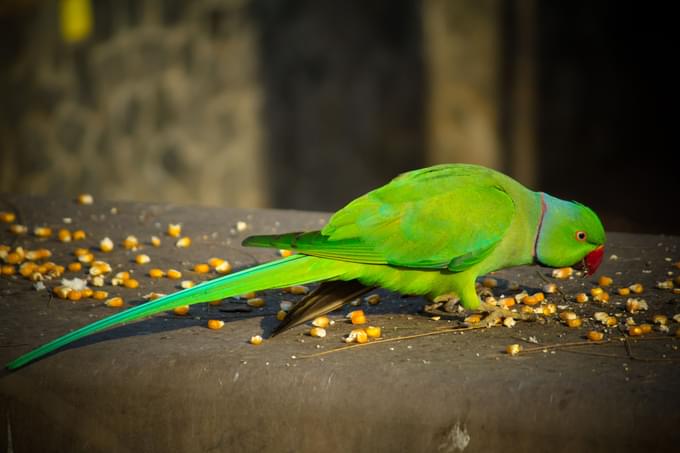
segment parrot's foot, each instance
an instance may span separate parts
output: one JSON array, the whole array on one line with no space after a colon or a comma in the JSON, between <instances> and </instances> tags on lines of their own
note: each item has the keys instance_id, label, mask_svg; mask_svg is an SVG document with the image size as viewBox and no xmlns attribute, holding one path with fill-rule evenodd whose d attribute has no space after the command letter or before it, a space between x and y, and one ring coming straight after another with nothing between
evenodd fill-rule
<instances>
[{"instance_id":1,"label":"parrot's foot","mask_svg":"<svg viewBox=\"0 0 680 453\"><path fill-rule=\"evenodd\" d=\"M460 304L460 298L454 294L445 294L436 297L432 302L424 306L423 311L428 314L435 316L447 316L453 314L461 313L464 309Z\"/></svg>"},{"instance_id":2,"label":"parrot's foot","mask_svg":"<svg viewBox=\"0 0 680 453\"><path fill-rule=\"evenodd\" d=\"M510 318L514 320L522 320L529 321L535 319L535 315L520 313L516 312L482 301L480 304L479 310L483 313L487 313L486 317L480 321L480 325L486 327L492 327L503 323L505 318Z\"/></svg>"}]
</instances>

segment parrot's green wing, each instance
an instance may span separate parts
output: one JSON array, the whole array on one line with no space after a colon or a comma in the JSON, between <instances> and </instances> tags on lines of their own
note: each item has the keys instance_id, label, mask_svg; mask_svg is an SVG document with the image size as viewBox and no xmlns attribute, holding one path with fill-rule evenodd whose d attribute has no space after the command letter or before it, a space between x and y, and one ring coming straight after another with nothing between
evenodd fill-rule
<instances>
[{"instance_id":1,"label":"parrot's green wing","mask_svg":"<svg viewBox=\"0 0 680 453\"><path fill-rule=\"evenodd\" d=\"M487 257L503 237L513 219L515 207L511 197L507 194L491 171L475 166L443 165L404 174L386 185L355 200L334 215L324 229L319 232L297 233L275 236L258 236L246 239L244 245L289 248L309 255L372 264L384 264L413 268L449 269L456 272L464 270Z\"/></svg>"}]
</instances>

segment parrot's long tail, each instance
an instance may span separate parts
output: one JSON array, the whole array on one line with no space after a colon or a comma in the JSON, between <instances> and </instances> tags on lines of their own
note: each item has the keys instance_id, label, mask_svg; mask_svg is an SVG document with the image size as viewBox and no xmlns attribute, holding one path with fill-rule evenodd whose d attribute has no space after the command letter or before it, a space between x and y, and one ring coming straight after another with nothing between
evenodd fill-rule
<instances>
[{"instance_id":1,"label":"parrot's long tail","mask_svg":"<svg viewBox=\"0 0 680 453\"><path fill-rule=\"evenodd\" d=\"M17 369L61 347L88 335L122 323L132 321L180 306L212 301L260 290L306 284L311 282L341 278L344 272L343 262L302 255L294 255L287 258L263 264L205 282L192 288L186 289L137 306L85 326L45 344L14 360L5 366L9 369Z\"/></svg>"}]
</instances>

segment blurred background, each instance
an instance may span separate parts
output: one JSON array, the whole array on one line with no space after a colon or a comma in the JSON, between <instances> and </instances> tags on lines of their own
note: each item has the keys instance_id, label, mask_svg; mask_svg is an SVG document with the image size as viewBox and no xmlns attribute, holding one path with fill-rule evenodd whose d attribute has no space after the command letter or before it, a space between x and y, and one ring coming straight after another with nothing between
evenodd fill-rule
<instances>
[{"instance_id":1,"label":"blurred background","mask_svg":"<svg viewBox=\"0 0 680 453\"><path fill-rule=\"evenodd\" d=\"M678 172L670 139L670 79L677 52L671 49L669 14L628 1L441 0L0 0L0 191L71 196L84 191L106 199L192 203L236 207L271 207L331 211L406 170L443 162L474 162L502 170L534 189L588 204L601 214L607 230L680 234L677 198Z\"/></svg>"}]
</instances>

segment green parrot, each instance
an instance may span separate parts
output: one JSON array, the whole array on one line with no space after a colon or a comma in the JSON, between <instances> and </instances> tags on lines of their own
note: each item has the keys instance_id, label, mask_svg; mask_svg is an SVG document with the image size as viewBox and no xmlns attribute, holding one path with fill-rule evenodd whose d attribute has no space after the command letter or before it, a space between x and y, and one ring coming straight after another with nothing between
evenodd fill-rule
<instances>
[{"instance_id":1,"label":"green parrot","mask_svg":"<svg viewBox=\"0 0 680 453\"><path fill-rule=\"evenodd\" d=\"M198 285L137 306L92 323L45 344L7 364L8 369L16 369L78 339L107 328L181 306L217 300L255 291L321 282L319 287L294 306L273 333L278 333L333 310L377 286L404 294L436 296L457 293L464 308L473 311L483 306L476 292L475 281L481 275L504 268L535 263L551 267L582 265L586 275L595 273L604 254L605 233L599 218L591 209L577 202L561 200L545 193L531 191L506 175L481 166L462 164L445 164L404 173L385 185L356 199L334 214L322 230L245 238L243 245L294 250L296 254L211 280Z\"/></svg>"}]
</instances>

